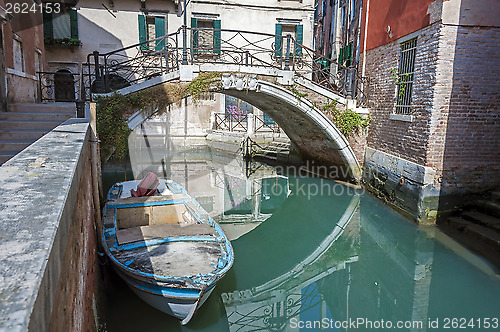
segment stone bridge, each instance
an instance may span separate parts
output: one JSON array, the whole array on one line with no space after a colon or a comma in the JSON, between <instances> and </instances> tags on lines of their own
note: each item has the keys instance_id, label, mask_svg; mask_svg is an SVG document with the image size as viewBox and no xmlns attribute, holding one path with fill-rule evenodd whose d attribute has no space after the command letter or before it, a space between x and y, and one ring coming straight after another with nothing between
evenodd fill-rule
<instances>
[{"instance_id":1,"label":"stone bridge","mask_svg":"<svg viewBox=\"0 0 500 332\"><path fill-rule=\"evenodd\" d=\"M331 166L322 176L359 181L361 174L358 156L362 156L364 147L358 145L358 151L354 151L349 141L337 128L326 111L322 111L317 107L335 100L340 108L355 108L355 101L347 99L295 74L291 71L222 64L205 64L203 65L181 65L178 70L157 76L139 83L117 90L121 94L129 94L164 83L189 82L196 78L199 74L214 72L221 73L221 85L217 92L233 96L243 100L255 106L271 117L285 132L299 152L304 160L314 161L314 165ZM130 125L134 127L146 120L151 114L144 112L138 112L129 119Z\"/></svg>"},{"instance_id":2,"label":"stone bridge","mask_svg":"<svg viewBox=\"0 0 500 332\"><path fill-rule=\"evenodd\" d=\"M335 100L342 109L356 109L356 102L346 96L362 96L362 100L366 101L366 97L360 87L364 86L355 69L317 55L315 51L299 43L290 35L285 36L255 32L233 30L189 28L184 26L177 31L168 35L103 54L96 51L88 56L88 63L84 64L85 97L95 93L106 93L114 90L123 94L130 93L167 82L190 82L202 73L216 72L222 74L219 92L239 98L259 108L273 119L286 133L304 160L310 160L321 166L335 166L322 176L358 181L361 175L359 161L363 159L365 145L361 136L346 139L331 120L331 115L319 107ZM191 42L201 31L208 40L214 40L213 45L201 45ZM131 121L138 124L147 117L136 114ZM150 45L157 45L153 51Z\"/></svg>"}]
</instances>

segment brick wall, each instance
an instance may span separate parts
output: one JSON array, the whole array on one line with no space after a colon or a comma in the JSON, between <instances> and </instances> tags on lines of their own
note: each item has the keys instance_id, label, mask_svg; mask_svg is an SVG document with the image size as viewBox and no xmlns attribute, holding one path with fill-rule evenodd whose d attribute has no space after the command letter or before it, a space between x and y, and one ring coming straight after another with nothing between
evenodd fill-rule
<instances>
[{"instance_id":1,"label":"brick wall","mask_svg":"<svg viewBox=\"0 0 500 332\"><path fill-rule=\"evenodd\" d=\"M400 48L399 42L395 41L371 50L367 51L366 73L370 80L370 97L369 101L371 120L367 142L368 146L395 155L399 157L419 164L426 165L427 151L427 145L429 134L429 118L432 111L432 93L435 83L436 62L439 37L439 23L435 23L419 31L416 52L412 107L413 122L408 122L390 119L390 114L394 113L396 98L396 85L390 68L398 69Z\"/></svg>"},{"instance_id":2,"label":"brick wall","mask_svg":"<svg viewBox=\"0 0 500 332\"><path fill-rule=\"evenodd\" d=\"M61 264L62 268L55 300L52 310L52 316L50 322L50 331L96 331L96 325L94 307L97 303L98 298L96 294L99 276L98 269L96 234L94 219L93 193L89 149L87 149L85 159L79 184L79 188L72 217L72 223L69 232L65 251Z\"/></svg>"},{"instance_id":3,"label":"brick wall","mask_svg":"<svg viewBox=\"0 0 500 332\"><path fill-rule=\"evenodd\" d=\"M428 156L429 166L436 167L442 175L441 188L444 193L478 192L500 187L500 79L500 28L486 27L473 27L442 25L438 65L436 90Z\"/></svg>"}]
</instances>

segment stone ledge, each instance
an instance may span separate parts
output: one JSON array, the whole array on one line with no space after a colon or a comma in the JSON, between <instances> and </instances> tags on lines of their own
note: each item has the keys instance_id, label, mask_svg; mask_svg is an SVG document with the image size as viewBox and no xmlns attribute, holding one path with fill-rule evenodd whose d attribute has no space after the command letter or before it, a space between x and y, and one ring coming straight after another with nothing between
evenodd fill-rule
<instances>
[{"instance_id":1,"label":"stone ledge","mask_svg":"<svg viewBox=\"0 0 500 332\"><path fill-rule=\"evenodd\" d=\"M29 326L41 331L47 331L60 273L62 257L66 244L66 234L69 230L77 192L80 172L83 164L82 157L89 140L89 123L82 119L70 119L54 129L0 167L0 183L5 199L0 202L0 264L2 268L0 272L0 330L27 331Z\"/></svg>"}]
</instances>

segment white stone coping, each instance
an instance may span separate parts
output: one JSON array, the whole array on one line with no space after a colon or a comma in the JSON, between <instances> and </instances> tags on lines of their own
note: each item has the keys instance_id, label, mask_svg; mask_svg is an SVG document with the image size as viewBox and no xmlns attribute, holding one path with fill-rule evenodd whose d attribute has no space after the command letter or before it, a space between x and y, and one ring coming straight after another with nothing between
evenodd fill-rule
<instances>
[{"instance_id":1,"label":"white stone coping","mask_svg":"<svg viewBox=\"0 0 500 332\"><path fill-rule=\"evenodd\" d=\"M413 117L412 115L404 114L398 114L393 113L392 115L391 113L389 117L391 121L392 120L407 122L413 122Z\"/></svg>"},{"instance_id":2,"label":"white stone coping","mask_svg":"<svg viewBox=\"0 0 500 332\"><path fill-rule=\"evenodd\" d=\"M0 276L0 331L27 331L31 320L39 331L47 330L57 287L64 252L72 214L75 203L71 198L75 199L79 180L79 171L83 166L82 154L89 138L89 123L84 119L70 119L54 129L8 161L0 167L0 186L3 198L0 202Z\"/></svg>"},{"instance_id":3,"label":"white stone coping","mask_svg":"<svg viewBox=\"0 0 500 332\"><path fill-rule=\"evenodd\" d=\"M38 77L34 75L30 75L24 72L20 71L10 68L6 68L6 73L17 76L30 79L33 80L38 81Z\"/></svg>"}]
</instances>

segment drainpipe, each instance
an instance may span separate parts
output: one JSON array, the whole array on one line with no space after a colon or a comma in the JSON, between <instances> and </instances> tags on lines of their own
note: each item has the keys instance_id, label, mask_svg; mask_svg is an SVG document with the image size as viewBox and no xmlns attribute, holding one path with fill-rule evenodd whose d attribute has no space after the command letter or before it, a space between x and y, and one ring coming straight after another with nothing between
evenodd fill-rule
<instances>
[{"instance_id":1,"label":"drainpipe","mask_svg":"<svg viewBox=\"0 0 500 332\"><path fill-rule=\"evenodd\" d=\"M363 46L363 62L361 78L362 78L361 87L361 92L363 100L365 98L364 93L365 89L364 85L364 81L366 69L366 55L367 35L367 29L369 20L369 16L370 0L367 0L366 12L365 23L364 35ZM363 101L366 102L366 100Z\"/></svg>"},{"instance_id":2,"label":"drainpipe","mask_svg":"<svg viewBox=\"0 0 500 332\"><path fill-rule=\"evenodd\" d=\"M369 16L370 0L367 0L367 4L365 22L364 36L363 47L363 59L362 74L362 78L366 77L365 76L366 68L366 55L367 35L367 29L369 20Z\"/></svg>"}]
</instances>

